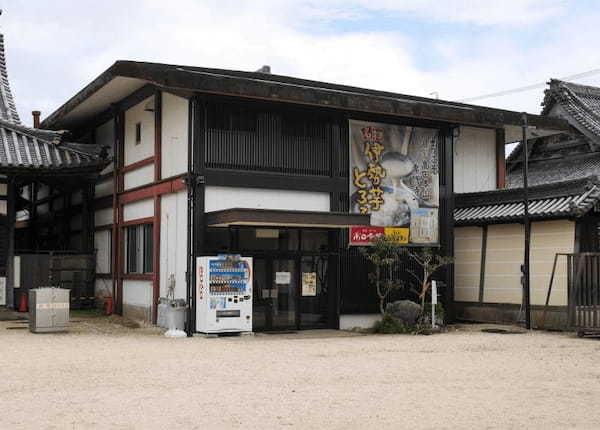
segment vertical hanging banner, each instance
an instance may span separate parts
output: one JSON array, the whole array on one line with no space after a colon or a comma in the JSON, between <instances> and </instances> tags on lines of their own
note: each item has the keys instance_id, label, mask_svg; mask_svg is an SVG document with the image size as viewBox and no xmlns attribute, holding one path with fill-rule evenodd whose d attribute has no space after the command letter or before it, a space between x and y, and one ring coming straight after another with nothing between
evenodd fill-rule
<instances>
[{"instance_id":1,"label":"vertical hanging banner","mask_svg":"<svg viewBox=\"0 0 600 430\"><path fill-rule=\"evenodd\" d=\"M350 140L350 208L353 213L371 214L371 227L353 227L350 232L350 245L366 245L375 237L382 234L393 238L400 243L420 245L433 245L439 242L439 175L438 130L355 120L349 120Z\"/></svg>"}]
</instances>

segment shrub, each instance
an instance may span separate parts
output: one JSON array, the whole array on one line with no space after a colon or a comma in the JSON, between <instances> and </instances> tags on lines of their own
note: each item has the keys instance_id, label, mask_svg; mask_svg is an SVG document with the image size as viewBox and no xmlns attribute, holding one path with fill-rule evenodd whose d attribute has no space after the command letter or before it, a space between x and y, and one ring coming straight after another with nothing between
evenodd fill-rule
<instances>
[{"instance_id":1,"label":"shrub","mask_svg":"<svg viewBox=\"0 0 600 430\"><path fill-rule=\"evenodd\" d=\"M391 334L408 333L412 331L411 328L407 327L403 324L401 320L395 318L388 314L384 314L381 320L380 320L375 323L373 328L375 333L386 334Z\"/></svg>"}]
</instances>

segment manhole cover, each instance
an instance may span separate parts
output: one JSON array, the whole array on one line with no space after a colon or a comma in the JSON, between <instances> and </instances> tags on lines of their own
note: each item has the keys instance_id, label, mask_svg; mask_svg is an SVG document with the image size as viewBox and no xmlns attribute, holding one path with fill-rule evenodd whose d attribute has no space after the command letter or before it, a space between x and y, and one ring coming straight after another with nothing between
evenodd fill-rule
<instances>
[{"instance_id":1,"label":"manhole cover","mask_svg":"<svg viewBox=\"0 0 600 430\"><path fill-rule=\"evenodd\" d=\"M499 334L521 334L526 333L523 331L516 330L512 330L497 328L486 328L481 330L481 332Z\"/></svg>"}]
</instances>

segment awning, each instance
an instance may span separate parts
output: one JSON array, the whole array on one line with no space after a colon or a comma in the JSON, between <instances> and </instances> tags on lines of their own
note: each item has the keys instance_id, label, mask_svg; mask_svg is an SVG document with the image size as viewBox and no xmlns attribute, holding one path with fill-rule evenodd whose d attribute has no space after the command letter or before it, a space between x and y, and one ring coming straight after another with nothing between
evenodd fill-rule
<instances>
[{"instance_id":1,"label":"awning","mask_svg":"<svg viewBox=\"0 0 600 430\"><path fill-rule=\"evenodd\" d=\"M225 227L237 225L256 226L306 227L337 228L348 228L352 226L370 226L370 215L366 214L353 214L341 212L298 211L294 210L281 210L238 208L232 208L232 209L210 212L206 214L207 225L211 227Z\"/></svg>"}]
</instances>

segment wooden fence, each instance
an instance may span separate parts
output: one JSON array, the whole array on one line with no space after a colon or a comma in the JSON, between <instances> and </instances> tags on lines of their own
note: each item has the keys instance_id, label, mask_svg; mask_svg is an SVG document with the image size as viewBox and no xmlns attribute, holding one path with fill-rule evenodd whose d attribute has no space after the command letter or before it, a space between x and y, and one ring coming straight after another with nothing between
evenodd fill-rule
<instances>
[{"instance_id":1,"label":"wooden fence","mask_svg":"<svg viewBox=\"0 0 600 430\"><path fill-rule=\"evenodd\" d=\"M600 253L578 253L576 254L566 254L567 260L568 290L568 318L569 324L577 333L580 336L591 333L600 333Z\"/></svg>"}]
</instances>

